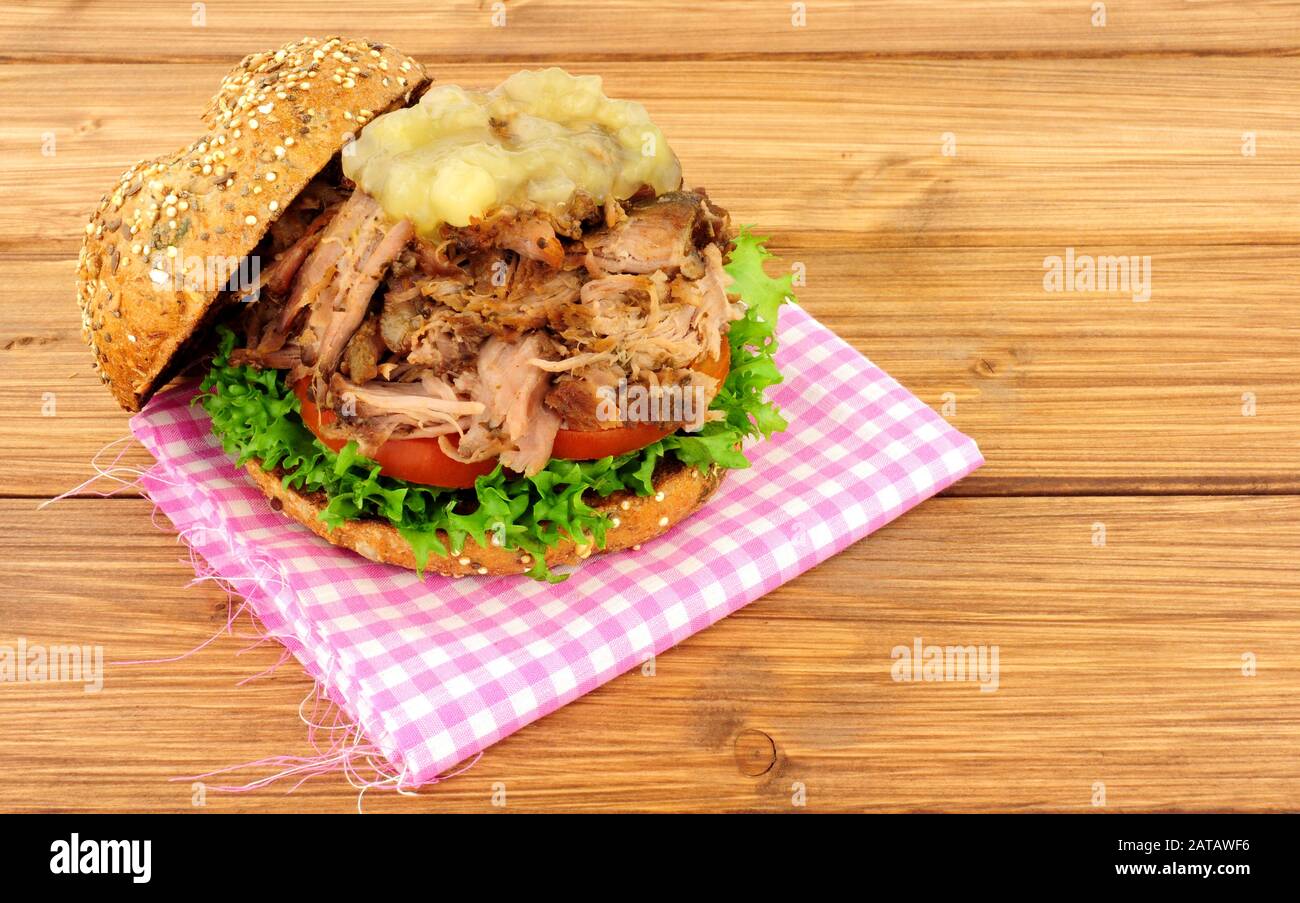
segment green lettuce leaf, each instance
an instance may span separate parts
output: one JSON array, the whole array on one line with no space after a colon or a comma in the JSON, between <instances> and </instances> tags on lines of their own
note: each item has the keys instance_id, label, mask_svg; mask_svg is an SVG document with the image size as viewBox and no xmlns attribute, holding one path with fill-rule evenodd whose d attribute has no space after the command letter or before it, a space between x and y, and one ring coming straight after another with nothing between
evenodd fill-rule
<instances>
[{"instance_id":1,"label":"green lettuce leaf","mask_svg":"<svg viewBox=\"0 0 1300 903\"><path fill-rule=\"evenodd\" d=\"M320 443L301 421L299 400L278 371L229 364L237 336L221 326L219 347L196 401L209 413L214 433L240 466L256 458L266 470L281 468L285 486L304 492L323 492L330 501L319 517L331 530L348 520L367 517L388 520L412 548L421 576L432 555L458 555L468 539L531 554L530 577L555 582L568 576L553 574L544 563L547 550L566 538L603 549L609 519L587 503L623 489L642 496L654 493L653 476L657 463L668 456L704 471L715 465L735 469L750 466L740 446L745 438L766 437L785 428L787 423L763 393L782 379L775 365L777 313L781 304L792 300L790 274L773 280L762 267L769 256L762 239L743 227L725 269L734 281L728 292L741 296L747 312L730 327L731 369L710 408L723 414L696 433L678 432L630 454L584 462L554 459L534 477L513 476L500 467L477 480L472 490L445 490L381 476L378 465L360 455L354 442L336 453Z\"/></svg>"}]
</instances>

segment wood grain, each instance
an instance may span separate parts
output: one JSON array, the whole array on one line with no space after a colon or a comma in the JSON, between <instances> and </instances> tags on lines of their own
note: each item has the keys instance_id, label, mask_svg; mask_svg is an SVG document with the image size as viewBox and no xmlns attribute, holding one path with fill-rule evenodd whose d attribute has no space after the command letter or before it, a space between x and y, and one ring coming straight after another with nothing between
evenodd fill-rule
<instances>
[{"instance_id":1,"label":"wood grain","mask_svg":"<svg viewBox=\"0 0 1300 903\"><path fill-rule=\"evenodd\" d=\"M1105 25L1096 24L1092 3L1073 0L940 0L920 4L906 0L818 0L804 4L803 26L795 25L796 5L788 2L641 0L511 0L500 4L477 0L387 2L363 7L344 0L313 0L309 14L274 15L263 1L206 2L201 26L191 4L149 0L130 4L130 35L123 34L123 9L114 2L27 0L6 6L0 14L0 44L5 59L100 59L163 62L216 59L232 63L248 52L251 37L270 47L304 34L358 34L395 43L414 55L455 59L498 59L525 63L559 56L598 59L685 57L820 56L1068 54L1072 56L1179 53L1287 53L1300 49L1300 19L1292 0L1198 0L1112 0L1106 4ZM126 39L115 44L104 39L115 33Z\"/></svg>"},{"instance_id":2,"label":"wood grain","mask_svg":"<svg viewBox=\"0 0 1300 903\"><path fill-rule=\"evenodd\" d=\"M410 799L368 793L367 811L492 810L493 784L505 783L508 810L792 810L793 783L805 785L808 810L1090 810L1094 782L1105 783L1107 810L1290 809L1300 806L1300 718L1294 691L1300 666L1300 509L1288 498L938 499L657 659L652 678L635 670L493 747L471 771ZM170 779L276 754L306 752L296 711L309 683L293 665L238 688L235 683L272 665L278 654L268 646L234 657L248 642L226 637L182 663L109 668L97 695L69 685L0 685L0 718L8 777L0 780L0 810L191 809L191 782ZM146 502L77 500L35 512L27 501L0 502L0 553L6 561L3 643L19 630L32 643L100 642L112 660L165 657L191 649L225 624L225 596L211 586L184 588L191 575L172 536L151 526ZM974 683L898 683L890 676L892 649L919 636L927 643L999 645L1000 679L996 692L982 693ZM311 781L291 797L275 790L245 797L208 792L207 810L351 810L357 793L339 779ZM776 763L755 776L756 733L772 739ZM1242 676L1244 653L1256 656L1258 676ZM1106 524L1106 546L1091 542L1096 522Z\"/></svg>"},{"instance_id":3,"label":"wood grain","mask_svg":"<svg viewBox=\"0 0 1300 903\"><path fill-rule=\"evenodd\" d=\"M1120 244L1136 254L1153 244L1293 243L1300 225L1300 133L1293 113L1300 100L1300 74L1290 60L1175 58L1130 60L909 61L656 63L650 79L637 63L570 64L575 71L603 73L609 93L643 100L682 159L687 178L725 201L739 219L779 234L811 231L841 248ZM25 98L0 125L0 189L10 202L0 208L0 253L17 257L75 253L88 211L128 165L193 140L198 116L227 67L217 63L171 66L76 64L0 66L0 95ZM478 63L457 65L440 79L491 86L518 66ZM1245 132L1255 133L1256 156L1242 156ZM944 155L944 135L955 140L955 156ZM55 154L42 154L52 134Z\"/></svg>"},{"instance_id":4,"label":"wood grain","mask_svg":"<svg viewBox=\"0 0 1300 903\"><path fill-rule=\"evenodd\" d=\"M491 748L470 772L412 798L367 794L366 811L493 811L494 785L505 785L508 811L789 811L799 783L810 811L1089 811L1100 783L1110 811L1199 810L1294 811L1300 804L1300 506L1300 314L1295 303L1300 237L1300 2L1112 0L1102 28L1081 0L816 1L798 29L789 3L510 0L501 28L488 1L351 3L208 2L201 28L189 3L24 2L0 7L0 430L6 477L0 489L0 642L99 643L110 661L174 656L196 647L226 623L225 593L193 578L185 550L142 498L72 498L37 512L37 501L82 481L93 453L126 433L126 418L93 378L78 333L71 276L85 214L128 164L188 141L218 78L245 53L309 33L364 32L423 57L440 80L487 86L523 65L553 64L604 75L609 92L642 100L681 154L689 179L768 234L785 265L803 264L805 306L934 407L979 441L990 463L953 490L659 658L652 677L633 671ZM110 667L102 693L60 684L0 684L0 811L194 811L189 775L274 754L308 752L298 708L310 685L296 664L237 687L276 662L279 650L225 635L197 655L169 664ZM1152 297L1043 291L1043 260L1067 252L1151 256ZM893 682L891 650L920 636L926 643L999 646L1000 685ZM241 796L207 793L211 811L355 811L357 793L337 776ZM129 449L122 463L145 467L148 455Z\"/></svg>"},{"instance_id":5,"label":"wood grain","mask_svg":"<svg viewBox=\"0 0 1300 903\"><path fill-rule=\"evenodd\" d=\"M1300 438L1300 314L1292 296L1300 275L1300 256L1291 248L1236 246L1192 248L1150 245L1153 291L1146 304L1118 294L1044 293L1042 260L1061 248L844 249L797 245L778 235L773 246L787 266L802 263L808 283L798 291L806 308L917 394L979 441L989 463L952 490L960 494L1300 491L1296 461ZM22 283L30 303L12 311L0 327L0 422L5 423L8 491L48 498L89 477L88 461L106 444L127 434L126 417L94 379L75 321L71 287L73 261L0 262L0 284ZM147 466L148 454L131 449L122 463ZM1254 396L1254 415L1243 415L1245 392ZM1101 244L1087 249L1098 254L1126 250ZM45 416L52 396L55 416Z\"/></svg>"}]
</instances>

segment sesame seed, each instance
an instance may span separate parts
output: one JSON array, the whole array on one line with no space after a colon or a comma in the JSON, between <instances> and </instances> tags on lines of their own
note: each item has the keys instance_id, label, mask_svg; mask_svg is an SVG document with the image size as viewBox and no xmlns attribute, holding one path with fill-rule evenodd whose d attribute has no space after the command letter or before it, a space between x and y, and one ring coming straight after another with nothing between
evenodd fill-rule
<instances>
[{"instance_id":1,"label":"sesame seed","mask_svg":"<svg viewBox=\"0 0 1300 903\"><path fill-rule=\"evenodd\" d=\"M272 212L278 211L279 205L278 201L272 200L268 205L268 209Z\"/></svg>"},{"instance_id":2,"label":"sesame seed","mask_svg":"<svg viewBox=\"0 0 1300 903\"><path fill-rule=\"evenodd\" d=\"M266 181L270 182L274 182L277 176L275 172L267 172L265 176Z\"/></svg>"},{"instance_id":3,"label":"sesame seed","mask_svg":"<svg viewBox=\"0 0 1300 903\"><path fill-rule=\"evenodd\" d=\"M175 258L178 252L176 246L168 246L166 251L168 258Z\"/></svg>"},{"instance_id":4,"label":"sesame seed","mask_svg":"<svg viewBox=\"0 0 1300 903\"><path fill-rule=\"evenodd\" d=\"M635 544L631 547L634 551L638 551L642 548L640 544Z\"/></svg>"},{"instance_id":5,"label":"sesame seed","mask_svg":"<svg viewBox=\"0 0 1300 903\"><path fill-rule=\"evenodd\" d=\"M256 215L250 214L245 217L245 223L250 226L254 226L257 222Z\"/></svg>"},{"instance_id":6,"label":"sesame seed","mask_svg":"<svg viewBox=\"0 0 1300 903\"><path fill-rule=\"evenodd\" d=\"M661 516L658 522L658 526L662 527L666 527L669 522L669 518L666 516Z\"/></svg>"},{"instance_id":7,"label":"sesame seed","mask_svg":"<svg viewBox=\"0 0 1300 903\"><path fill-rule=\"evenodd\" d=\"M259 122L255 119L250 119L248 125L250 129L255 130L259 128Z\"/></svg>"},{"instance_id":8,"label":"sesame seed","mask_svg":"<svg viewBox=\"0 0 1300 903\"><path fill-rule=\"evenodd\" d=\"M625 511L631 509L631 504L630 500L625 500L620 503L620 508Z\"/></svg>"},{"instance_id":9,"label":"sesame seed","mask_svg":"<svg viewBox=\"0 0 1300 903\"><path fill-rule=\"evenodd\" d=\"M611 526L615 528L621 527L621 519L616 516L611 518Z\"/></svg>"},{"instance_id":10,"label":"sesame seed","mask_svg":"<svg viewBox=\"0 0 1300 903\"><path fill-rule=\"evenodd\" d=\"M489 572L487 568L482 566L477 569L477 573L480 575L485 575Z\"/></svg>"},{"instance_id":11,"label":"sesame seed","mask_svg":"<svg viewBox=\"0 0 1300 903\"><path fill-rule=\"evenodd\" d=\"M663 502L665 499L665 493L662 491L660 491L655 494L654 499L657 502Z\"/></svg>"},{"instance_id":12,"label":"sesame seed","mask_svg":"<svg viewBox=\"0 0 1300 903\"><path fill-rule=\"evenodd\" d=\"M466 566L470 565L471 561L468 557L463 557L459 559L459 564L462 566Z\"/></svg>"},{"instance_id":13,"label":"sesame seed","mask_svg":"<svg viewBox=\"0 0 1300 903\"><path fill-rule=\"evenodd\" d=\"M525 565L528 565L532 563L532 559L530 555L525 554L521 557L520 562Z\"/></svg>"}]
</instances>

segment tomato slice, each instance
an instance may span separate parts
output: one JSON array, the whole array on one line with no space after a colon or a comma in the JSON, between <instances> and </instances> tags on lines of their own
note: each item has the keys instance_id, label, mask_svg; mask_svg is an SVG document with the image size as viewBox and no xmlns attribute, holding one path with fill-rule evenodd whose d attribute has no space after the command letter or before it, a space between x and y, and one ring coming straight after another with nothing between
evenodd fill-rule
<instances>
[{"instance_id":1,"label":"tomato slice","mask_svg":"<svg viewBox=\"0 0 1300 903\"><path fill-rule=\"evenodd\" d=\"M391 440L381 445L373 459L381 466L381 473L394 478L444 488L461 489L473 487L476 477L492 472L496 465L496 459L469 464L454 460L443 452L436 438L412 438ZM320 427L334 422L338 416L331 410L322 411L309 397L307 391L309 378L305 378L293 386L300 401L303 423L328 447L337 452L346 445L347 441L322 435Z\"/></svg>"},{"instance_id":2,"label":"tomato slice","mask_svg":"<svg viewBox=\"0 0 1300 903\"><path fill-rule=\"evenodd\" d=\"M632 424L608 429L586 430L560 429L557 434L552 453L553 457L571 460L594 460L609 456L616 456L637 450L661 439L675 431L675 427L662 427L652 424ZM730 370L730 347L724 339L720 355L716 358L695 363L693 369L717 379L720 386Z\"/></svg>"},{"instance_id":3,"label":"tomato slice","mask_svg":"<svg viewBox=\"0 0 1300 903\"><path fill-rule=\"evenodd\" d=\"M594 460L609 456L621 455L644 447L675 431L674 427L665 428L652 424L637 424L601 430L579 430L561 429L557 432L552 453L552 457L570 460Z\"/></svg>"}]
</instances>

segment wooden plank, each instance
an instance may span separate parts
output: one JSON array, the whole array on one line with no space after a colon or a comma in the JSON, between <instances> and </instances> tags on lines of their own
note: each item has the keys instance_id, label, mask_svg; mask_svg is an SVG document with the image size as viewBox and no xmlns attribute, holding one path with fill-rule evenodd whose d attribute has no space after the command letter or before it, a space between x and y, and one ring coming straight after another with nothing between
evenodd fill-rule
<instances>
[{"instance_id":1,"label":"wooden plank","mask_svg":"<svg viewBox=\"0 0 1300 903\"><path fill-rule=\"evenodd\" d=\"M1300 441L1300 313L1293 301L1300 260L1291 248L1232 246L1213 248L1143 247L1152 256L1152 299L1138 304L1125 294L1047 293L1042 286L1043 259L1063 248L852 250L792 244L778 234L774 247L787 266L802 263L808 283L798 291L808 310L980 442L989 463L952 490L964 494L1300 491L1295 463ZM71 288L73 261L0 261L0 283L24 286L23 305L9 304L0 331L0 421L5 422L7 492L50 496L89 477L88 462L102 446L126 434L126 417L94 378L79 332ZM131 451L122 462L143 467L151 461L143 451ZM1101 244L1080 249L1097 255L1126 250ZM1254 414L1246 417L1245 393L1253 394Z\"/></svg>"},{"instance_id":2,"label":"wooden plank","mask_svg":"<svg viewBox=\"0 0 1300 903\"><path fill-rule=\"evenodd\" d=\"M1294 809L1300 805L1300 649L1300 511L1289 498L937 499L658 659L652 678L634 671L497 745L468 773L411 798L369 793L367 810L490 810L494 783L504 782L511 810L790 810L794 782L805 785L808 810L1089 810L1099 781L1109 810ZM234 657L247 641L225 638L181 663L110 668L97 695L69 685L0 684L0 723L7 766L0 784L0 810L191 809L191 786L172 777L307 748L296 710L309 685L295 665L236 689L236 681L273 665L278 652L268 646ZM0 551L7 602L0 610L0 642L98 643L112 660L176 655L198 644L225 623L224 594L208 584L186 589L189 572L171 535L151 527L145 502L72 500L40 512L13 500L0 502ZM892 651L917 637L934 644L999 645L997 692L980 692L975 683L895 682ZM351 810L357 792L333 776L312 782L290 797L279 787L240 797L209 792L206 807L216 811ZM776 764L756 777L765 737L775 744ZM1255 656L1258 676L1243 676L1243 654ZM1106 525L1106 545L1094 546L1095 523Z\"/></svg>"},{"instance_id":3,"label":"wooden plank","mask_svg":"<svg viewBox=\"0 0 1300 903\"><path fill-rule=\"evenodd\" d=\"M5 6L0 17L0 44L7 59L236 60L247 52L298 38L306 27L316 34L362 34L397 44L411 54L457 59L547 59L558 55L590 58L812 56L835 54L883 55L1040 54L1102 55L1166 53L1279 53L1300 48L1300 21L1295 3L1288 0L1181 2L1177 0L1111 0L1102 25L1091 4L1063 0L944 0L923 4L897 0L824 0L803 4L715 0L707 4L675 0L607 0L596 5L570 0L494 3L471 0L438 3L393 2L363 7L339 0L314 0L310 17L268 15L266 3L245 0L204 4L201 21L192 5L149 0L126 7L110 2L28 1ZM803 25L797 24L798 7L804 7Z\"/></svg>"},{"instance_id":4,"label":"wooden plank","mask_svg":"<svg viewBox=\"0 0 1300 903\"><path fill-rule=\"evenodd\" d=\"M551 64L605 75L609 92L645 101L682 157L691 183L704 185L742 221L759 223L785 262L805 265L804 305L880 365L980 441L989 466L944 496L658 659L654 677L631 673L495 746L470 772L413 799L370 793L365 809L490 811L494 785L505 783L510 810L788 811L797 781L811 810L1089 810L1100 781L1110 810L1208 809L1294 811L1300 804L1297 629L1300 625L1300 474L1300 315L1295 310L1300 143L1296 122L1300 5L1294 0L1112 0L1098 28L1089 2L1003 0L819 0L796 29L790 3L509 0L502 28L488 2L350 4L314 2L309 28L319 33L364 31L424 58L440 80L486 86L521 66ZM173 533L152 527L146 501L73 499L36 512L36 501L83 480L91 454L126 431L125 418L90 374L72 301L73 262L86 212L127 164L187 141L218 78L245 53L300 36L303 18L261 1L208 2L199 28L191 4L29 1L0 7L0 96L9 100L0 130L0 407L7 480L0 499L0 642L102 643L109 660L175 655L198 645L226 621L225 594L192 578ZM190 783L170 779L271 754L307 752L297 706L310 687L295 664L239 688L235 684L275 663L279 650L228 637L178 664L110 668L102 694L67 685L0 685L0 811L192 810ZM890 680L891 650L920 636L926 643L999 645L999 687ZM1043 291L1043 260L1072 248L1080 254L1151 255L1152 297ZM213 811L354 810L357 792L334 776L285 797L280 786L249 796L207 795ZM1121 493L1187 493L1181 498L1124 498ZM1258 676L1242 675L1244 655L1257 657ZM145 466L149 456L131 449L122 463Z\"/></svg>"},{"instance_id":5,"label":"wooden plank","mask_svg":"<svg viewBox=\"0 0 1300 903\"><path fill-rule=\"evenodd\" d=\"M1117 244L1135 254L1154 244L1293 243L1300 223L1300 134L1293 112L1300 99L1300 77L1288 59L1175 58L1103 60L775 62L573 63L575 71L604 73L610 93L643 100L678 151L691 184L705 185L742 220L778 233L827 232L839 247L994 246ZM0 67L0 96L23 97L0 127L0 187L9 202L0 209L0 254L15 257L75 253L86 214L121 171L137 159L173 149L194 136L197 116L226 66L198 63L172 66L16 64ZM491 85L518 66L500 63L457 65L452 76L466 84ZM1245 133L1254 134L1256 157L1242 156ZM945 156L945 135L955 143Z\"/></svg>"},{"instance_id":6,"label":"wooden plank","mask_svg":"<svg viewBox=\"0 0 1300 903\"><path fill-rule=\"evenodd\" d=\"M1044 291L1044 259L1065 253L1065 247L875 250L811 257L804 297L811 311L980 443L988 464L952 489L955 493L1300 492L1295 464L1300 443L1300 315L1293 302L1300 263L1286 247L1142 247L1151 258L1151 300L1135 303L1131 293L1062 293ZM1103 243L1077 249L1096 256L1127 254L1126 248ZM803 249L791 249L786 255L797 260Z\"/></svg>"}]
</instances>

